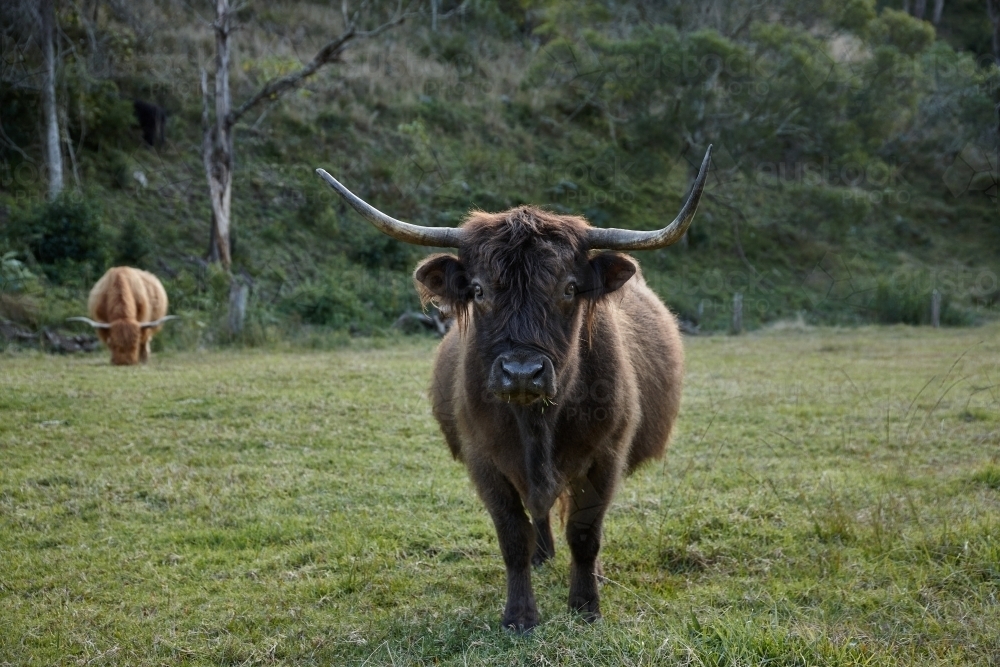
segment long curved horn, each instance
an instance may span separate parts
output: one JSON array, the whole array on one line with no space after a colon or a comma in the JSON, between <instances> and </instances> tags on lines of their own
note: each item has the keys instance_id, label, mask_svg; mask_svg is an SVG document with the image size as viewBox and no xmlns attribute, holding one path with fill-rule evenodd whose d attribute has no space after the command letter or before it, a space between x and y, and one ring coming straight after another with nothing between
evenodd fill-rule
<instances>
[{"instance_id":1,"label":"long curved horn","mask_svg":"<svg viewBox=\"0 0 1000 667\"><path fill-rule=\"evenodd\" d=\"M173 315L168 315L154 321L141 323L140 326L141 329L156 327L160 326L167 321L175 319L180 319L179 316Z\"/></svg>"},{"instance_id":2,"label":"long curved horn","mask_svg":"<svg viewBox=\"0 0 1000 667\"><path fill-rule=\"evenodd\" d=\"M464 234L463 230L456 228L425 227L408 223L392 218L371 206L356 196L323 169L319 168L315 172L328 183L347 203L382 232L397 240L416 245L457 248L461 245Z\"/></svg>"},{"instance_id":3,"label":"long curved horn","mask_svg":"<svg viewBox=\"0 0 1000 667\"><path fill-rule=\"evenodd\" d=\"M703 193L711 160L712 146L708 146L699 172L689 195L677 217L667 227L653 231L640 231L611 228L590 228L587 238L590 248L620 250L642 250L662 248L675 243L682 238L693 220Z\"/></svg>"},{"instance_id":4,"label":"long curved horn","mask_svg":"<svg viewBox=\"0 0 1000 667\"><path fill-rule=\"evenodd\" d=\"M97 329L110 329L112 324L108 323L102 322L97 322L86 317L71 317L66 319L69 321L79 321L84 322Z\"/></svg>"}]
</instances>

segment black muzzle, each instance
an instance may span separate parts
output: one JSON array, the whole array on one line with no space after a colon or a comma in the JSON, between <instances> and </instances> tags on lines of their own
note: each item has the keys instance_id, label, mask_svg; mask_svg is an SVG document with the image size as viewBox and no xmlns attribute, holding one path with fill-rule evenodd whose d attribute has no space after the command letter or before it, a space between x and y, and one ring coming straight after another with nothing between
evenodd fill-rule
<instances>
[{"instance_id":1,"label":"black muzzle","mask_svg":"<svg viewBox=\"0 0 1000 667\"><path fill-rule=\"evenodd\" d=\"M494 360L489 377L489 390L504 401L526 405L539 400L546 402L551 401L556 393L555 371L551 360L545 355L533 350L514 350L500 355Z\"/></svg>"}]
</instances>

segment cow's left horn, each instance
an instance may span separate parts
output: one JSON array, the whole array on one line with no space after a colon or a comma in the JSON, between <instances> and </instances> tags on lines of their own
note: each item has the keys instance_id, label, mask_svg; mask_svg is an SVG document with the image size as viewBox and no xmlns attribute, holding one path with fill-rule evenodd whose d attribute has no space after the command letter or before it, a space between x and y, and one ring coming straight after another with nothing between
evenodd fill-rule
<instances>
[{"instance_id":1,"label":"cow's left horn","mask_svg":"<svg viewBox=\"0 0 1000 667\"><path fill-rule=\"evenodd\" d=\"M455 228L425 227L408 223L392 218L371 206L356 196L323 169L319 168L315 172L328 183L339 195L359 213L381 231L391 237L410 244L439 247L460 247L464 233L462 229Z\"/></svg>"},{"instance_id":2,"label":"cow's left horn","mask_svg":"<svg viewBox=\"0 0 1000 667\"><path fill-rule=\"evenodd\" d=\"M642 250L662 248L677 242L682 238L693 220L703 193L711 160L712 148L710 144L707 149L692 189L680 212L670 225L659 230L651 231L640 231L612 228L590 228L587 239L590 248L620 250Z\"/></svg>"},{"instance_id":3,"label":"cow's left horn","mask_svg":"<svg viewBox=\"0 0 1000 667\"><path fill-rule=\"evenodd\" d=\"M160 326L167 321L174 319L179 319L179 316L173 315L168 315L157 320L149 322L144 322L140 324L140 328L149 328L156 327Z\"/></svg>"},{"instance_id":4,"label":"cow's left horn","mask_svg":"<svg viewBox=\"0 0 1000 667\"><path fill-rule=\"evenodd\" d=\"M97 322L86 317L71 317L66 319L69 321L79 321L84 322L97 329L110 329L112 324L104 322Z\"/></svg>"}]
</instances>

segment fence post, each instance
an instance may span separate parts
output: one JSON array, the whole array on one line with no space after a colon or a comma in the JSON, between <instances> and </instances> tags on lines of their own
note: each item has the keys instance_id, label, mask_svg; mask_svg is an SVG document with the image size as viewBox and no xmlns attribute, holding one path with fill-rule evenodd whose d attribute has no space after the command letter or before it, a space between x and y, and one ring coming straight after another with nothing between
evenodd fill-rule
<instances>
[{"instance_id":1,"label":"fence post","mask_svg":"<svg viewBox=\"0 0 1000 667\"><path fill-rule=\"evenodd\" d=\"M932 293L931 304L931 321L932 327L936 328L940 327L941 294L936 288Z\"/></svg>"},{"instance_id":2,"label":"fence post","mask_svg":"<svg viewBox=\"0 0 1000 667\"><path fill-rule=\"evenodd\" d=\"M742 293L738 292L734 294L733 301L732 328L734 336L742 333L743 327L743 297Z\"/></svg>"},{"instance_id":3,"label":"fence post","mask_svg":"<svg viewBox=\"0 0 1000 667\"><path fill-rule=\"evenodd\" d=\"M229 331L232 336L238 336L242 331L244 323L249 292L249 285L240 277L234 275L230 287L229 302L228 325Z\"/></svg>"}]
</instances>

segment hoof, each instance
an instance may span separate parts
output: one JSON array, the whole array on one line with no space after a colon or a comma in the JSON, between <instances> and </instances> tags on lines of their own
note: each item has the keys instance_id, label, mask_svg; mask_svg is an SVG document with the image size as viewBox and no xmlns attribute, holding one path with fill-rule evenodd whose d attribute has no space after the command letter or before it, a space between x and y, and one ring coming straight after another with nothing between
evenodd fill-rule
<instances>
[{"instance_id":1,"label":"hoof","mask_svg":"<svg viewBox=\"0 0 1000 667\"><path fill-rule=\"evenodd\" d=\"M569 604L570 611L578 612L587 623L594 623L598 621L602 618L600 611L599 600L595 598L589 600L581 598L571 598Z\"/></svg>"},{"instance_id":2,"label":"hoof","mask_svg":"<svg viewBox=\"0 0 1000 667\"><path fill-rule=\"evenodd\" d=\"M524 614L516 616L505 614L502 620L502 625L505 630L509 632L521 635L530 634L539 623L537 612L531 614Z\"/></svg>"},{"instance_id":3,"label":"hoof","mask_svg":"<svg viewBox=\"0 0 1000 667\"><path fill-rule=\"evenodd\" d=\"M553 558L553 554L542 551L543 550L536 549L535 553L532 555L531 562L533 566L537 568L541 566L545 563Z\"/></svg>"}]
</instances>

